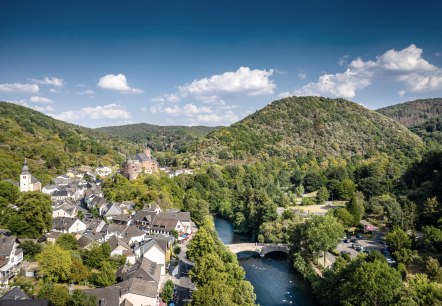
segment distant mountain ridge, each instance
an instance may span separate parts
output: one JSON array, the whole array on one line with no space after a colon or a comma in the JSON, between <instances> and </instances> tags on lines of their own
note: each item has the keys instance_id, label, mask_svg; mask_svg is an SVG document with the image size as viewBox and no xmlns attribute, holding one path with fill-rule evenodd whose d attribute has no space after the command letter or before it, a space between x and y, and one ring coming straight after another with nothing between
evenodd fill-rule
<instances>
[{"instance_id":1,"label":"distant mountain ridge","mask_svg":"<svg viewBox=\"0 0 442 306\"><path fill-rule=\"evenodd\" d=\"M377 112L368 109L356 103L342 99L331 99L320 97L291 97L275 101L258 111L233 125L214 131L193 146L191 152L197 156L196 160L213 160L217 159L232 160L245 160L251 158L270 156L278 156L289 159L305 156L338 156L347 157L368 155L383 152L399 158L406 157L414 157L423 145L422 140L402 125L391 119Z\"/></svg>"},{"instance_id":2,"label":"distant mountain ridge","mask_svg":"<svg viewBox=\"0 0 442 306\"><path fill-rule=\"evenodd\" d=\"M416 100L394 105L379 109L377 111L382 114L393 119L406 126L409 127L420 124L428 120L442 115L442 98L434 98L430 99L422 99Z\"/></svg>"},{"instance_id":3,"label":"distant mountain ridge","mask_svg":"<svg viewBox=\"0 0 442 306\"><path fill-rule=\"evenodd\" d=\"M190 127L186 126L161 126L144 123L126 125L103 127L95 129L95 130L106 133L110 135L117 136L150 147L156 151L166 151L185 152L189 144L193 141L202 138L212 131L213 131L221 127L194 126Z\"/></svg>"},{"instance_id":4,"label":"distant mountain ridge","mask_svg":"<svg viewBox=\"0 0 442 306\"><path fill-rule=\"evenodd\" d=\"M0 102L0 179L9 179L18 180L24 158L27 158L31 172L44 183L49 182L53 176L68 167L79 165L86 165L99 166L100 164L113 165L124 161L126 155L135 153L139 147L134 143L114 137L83 127L61 121L29 108L11 103Z\"/></svg>"}]
</instances>

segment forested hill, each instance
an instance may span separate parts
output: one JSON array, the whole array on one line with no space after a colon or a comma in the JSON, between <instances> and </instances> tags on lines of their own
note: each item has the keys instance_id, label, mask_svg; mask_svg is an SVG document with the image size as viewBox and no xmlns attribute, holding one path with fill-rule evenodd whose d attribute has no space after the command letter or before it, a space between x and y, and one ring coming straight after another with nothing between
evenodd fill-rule
<instances>
[{"instance_id":1,"label":"forested hill","mask_svg":"<svg viewBox=\"0 0 442 306\"><path fill-rule=\"evenodd\" d=\"M410 126L410 130L418 135L423 139L428 142L430 141L434 141L440 144L442 144L442 114L441 116L435 117L428 120L418 125Z\"/></svg>"},{"instance_id":2,"label":"forested hill","mask_svg":"<svg viewBox=\"0 0 442 306\"><path fill-rule=\"evenodd\" d=\"M150 147L157 151L167 151L182 152L186 151L189 144L193 141L202 138L212 131L220 127L192 126L194 127L180 126L160 126L143 123L119 126L102 127L95 130L116 136L138 143L149 146Z\"/></svg>"},{"instance_id":3,"label":"forested hill","mask_svg":"<svg viewBox=\"0 0 442 306\"><path fill-rule=\"evenodd\" d=\"M53 175L71 166L80 165L91 165L95 166L100 164L113 165L124 160L124 154L135 152L137 148L136 144L100 133L93 130L60 121L29 108L6 102L0 102L0 180L9 179L18 180L24 158L28 159L32 173L39 179L46 183L50 181Z\"/></svg>"},{"instance_id":4,"label":"forested hill","mask_svg":"<svg viewBox=\"0 0 442 306\"><path fill-rule=\"evenodd\" d=\"M424 99L416 100L379 109L377 111L391 118L408 127L420 124L432 118L437 117L442 115L442 98L435 98L431 99Z\"/></svg>"},{"instance_id":5,"label":"forested hill","mask_svg":"<svg viewBox=\"0 0 442 306\"><path fill-rule=\"evenodd\" d=\"M258 157L273 156L279 156L287 159L300 158L304 156L321 157L332 155L347 158L357 155L362 156L368 156L381 152L399 158L408 157L413 158L422 147L423 143L421 139L399 123L379 113L368 109L356 103L341 99L331 99L320 97L291 97L275 101L262 109L229 127L219 129L209 134L205 139L193 145L192 150L199 160L231 159L240 160Z\"/></svg>"}]
</instances>

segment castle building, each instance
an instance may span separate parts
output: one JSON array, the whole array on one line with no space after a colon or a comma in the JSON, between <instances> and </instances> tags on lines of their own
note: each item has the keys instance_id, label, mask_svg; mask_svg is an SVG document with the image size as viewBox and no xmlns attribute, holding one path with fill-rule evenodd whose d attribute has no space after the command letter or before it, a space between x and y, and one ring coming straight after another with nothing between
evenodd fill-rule
<instances>
[{"instance_id":1,"label":"castle building","mask_svg":"<svg viewBox=\"0 0 442 306\"><path fill-rule=\"evenodd\" d=\"M150 174L158 172L158 163L151 157L150 149L146 148L143 153L137 153L133 159L129 159L124 163L122 165L121 169L121 173L130 180L136 179L140 173L146 173Z\"/></svg>"},{"instance_id":2,"label":"castle building","mask_svg":"<svg viewBox=\"0 0 442 306\"><path fill-rule=\"evenodd\" d=\"M27 164L27 160L25 158L24 162L20 176L20 190L21 192L34 191L41 191L41 182L33 176L32 176L30 172Z\"/></svg>"}]
</instances>

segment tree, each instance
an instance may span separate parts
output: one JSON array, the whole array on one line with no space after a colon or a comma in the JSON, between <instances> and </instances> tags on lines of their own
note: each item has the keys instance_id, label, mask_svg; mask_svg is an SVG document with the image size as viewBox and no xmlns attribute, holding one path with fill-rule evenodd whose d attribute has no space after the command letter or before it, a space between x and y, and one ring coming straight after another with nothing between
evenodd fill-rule
<instances>
[{"instance_id":1,"label":"tree","mask_svg":"<svg viewBox=\"0 0 442 306\"><path fill-rule=\"evenodd\" d=\"M161 299L167 304L172 300L173 296L174 289L174 285L172 281L168 279L164 285L164 286L160 295Z\"/></svg>"},{"instance_id":2,"label":"tree","mask_svg":"<svg viewBox=\"0 0 442 306\"><path fill-rule=\"evenodd\" d=\"M431 198L427 198L424 204L424 207L422 213L422 220L424 224L435 224L435 221L439 218L441 211L441 209L436 196Z\"/></svg>"},{"instance_id":3,"label":"tree","mask_svg":"<svg viewBox=\"0 0 442 306\"><path fill-rule=\"evenodd\" d=\"M338 208L331 210L332 215L342 222L342 223L345 227L349 227L353 226L354 222L354 217L347 209L342 207L338 207Z\"/></svg>"},{"instance_id":4,"label":"tree","mask_svg":"<svg viewBox=\"0 0 442 306\"><path fill-rule=\"evenodd\" d=\"M95 306L97 305L96 296L84 294L81 290L75 289L67 303L67 306Z\"/></svg>"},{"instance_id":5,"label":"tree","mask_svg":"<svg viewBox=\"0 0 442 306\"><path fill-rule=\"evenodd\" d=\"M72 268L70 276L70 280L75 283L80 283L87 280L90 276L91 273L89 269L82 263L80 259L76 258L72 258Z\"/></svg>"},{"instance_id":6,"label":"tree","mask_svg":"<svg viewBox=\"0 0 442 306\"><path fill-rule=\"evenodd\" d=\"M106 242L99 245L95 246L89 250L84 250L81 255L84 264L89 267L94 268L100 268L103 262L109 259L111 251L111 248L108 242Z\"/></svg>"},{"instance_id":7,"label":"tree","mask_svg":"<svg viewBox=\"0 0 442 306\"><path fill-rule=\"evenodd\" d=\"M80 211L77 212L77 218L81 220L82 221L83 221L85 217L84 212L80 210Z\"/></svg>"},{"instance_id":8,"label":"tree","mask_svg":"<svg viewBox=\"0 0 442 306\"><path fill-rule=\"evenodd\" d=\"M430 280L435 281L439 283L442 283L442 268L441 268L438 260L430 257L427 261L425 265L425 269L428 276Z\"/></svg>"},{"instance_id":9,"label":"tree","mask_svg":"<svg viewBox=\"0 0 442 306\"><path fill-rule=\"evenodd\" d=\"M398 227L395 227L394 229L387 234L386 239L392 251L393 252L398 251L404 248L409 249L411 248L412 242L411 238L405 231Z\"/></svg>"},{"instance_id":10,"label":"tree","mask_svg":"<svg viewBox=\"0 0 442 306\"><path fill-rule=\"evenodd\" d=\"M176 239L178 239L178 230L177 232L174 228L171 232L172 236Z\"/></svg>"},{"instance_id":11,"label":"tree","mask_svg":"<svg viewBox=\"0 0 442 306\"><path fill-rule=\"evenodd\" d=\"M27 193L22 193L15 203L18 209L16 217L9 222L8 226L13 233L21 236L35 238L41 235L43 232L48 231L52 228L52 213L51 200L49 195L38 192L25 192Z\"/></svg>"},{"instance_id":12,"label":"tree","mask_svg":"<svg viewBox=\"0 0 442 306\"><path fill-rule=\"evenodd\" d=\"M442 250L442 230L439 229L433 226L423 226L422 230L424 234L424 242L426 247L431 249L438 250Z\"/></svg>"},{"instance_id":13,"label":"tree","mask_svg":"<svg viewBox=\"0 0 442 306\"><path fill-rule=\"evenodd\" d=\"M215 248L215 241L213 237L210 233L205 227L201 227L196 234L190 241L188 245L187 253L187 257L192 261L196 261L205 256L206 254L214 252Z\"/></svg>"},{"instance_id":14,"label":"tree","mask_svg":"<svg viewBox=\"0 0 442 306\"><path fill-rule=\"evenodd\" d=\"M110 263L105 261L106 262L103 262L101 266L100 273L95 273L92 278L92 282L96 285L100 287L105 287L113 285L115 283L116 277L113 269Z\"/></svg>"},{"instance_id":15,"label":"tree","mask_svg":"<svg viewBox=\"0 0 442 306\"><path fill-rule=\"evenodd\" d=\"M410 305L420 305L424 306L431 305L440 305L442 302L442 289L440 285L434 282L430 282L426 274L417 274L409 280L409 288L407 296L411 297L414 304ZM402 303L398 305L403 305Z\"/></svg>"},{"instance_id":16,"label":"tree","mask_svg":"<svg viewBox=\"0 0 442 306\"><path fill-rule=\"evenodd\" d=\"M78 244L77 240L74 235L69 233L65 233L65 234L60 235L56 242L59 246L66 250L77 250L78 248Z\"/></svg>"},{"instance_id":17,"label":"tree","mask_svg":"<svg viewBox=\"0 0 442 306\"><path fill-rule=\"evenodd\" d=\"M302 256L310 259L318 256L321 252L325 252L335 247L338 243L344 234L344 230L342 224L334 217L330 215L324 216L313 216L312 219L306 220L306 222L295 226L292 233L291 240L292 249L296 252L299 252ZM325 255L324 260L325 262Z\"/></svg>"},{"instance_id":18,"label":"tree","mask_svg":"<svg viewBox=\"0 0 442 306\"><path fill-rule=\"evenodd\" d=\"M72 267L72 261L70 253L62 248L56 244L50 244L46 245L42 252L36 256L39 268L39 274L43 276L47 281L51 281L55 282L62 281L67 281L70 275Z\"/></svg>"},{"instance_id":19,"label":"tree","mask_svg":"<svg viewBox=\"0 0 442 306\"><path fill-rule=\"evenodd\" d=\"M352 214L354 219L353 224L353 225L358 226L363 216L365 211L364 204L364 199L362 193L358 192L351 198L347 205L347 210Z\"/></svg>"},{"instance_id":20,"label":"tree","mask_svg":"<svg viewBox=\"0 0 442 306\"><path fill-rule=\"evenodd\" d=\"M321 187L318 191L316 197L316 203L318 204L322 204L329 199L330 194L329 193L326 187Z\"/></svg>"},{"instance_id":21,"label":"tree","mask_svg":"<svg viewBox=\"0 0 442 306\"><path fill-rule=\"evenodd\" d=\"M26 240L20 244L20 248L22 249L24 254L24 258L29 261L33 261L35 258L35 256L41 252L42 248L40 244L36 243L31 240Z\"/></svg>"},{"instance_id":22,"label":"tree","mask_svg":"<svg viewBox=\"0 0 442 306\"><path fill-rule=\"evenodd\" d=\"M20 192L18 187L11 183L6 181L0 181L0 205L5 205L11 203L11 204L15 204L19 196Z\"/></svg>"},{"instance_id":23,"label":"tree","mask_svg":"<svg viewBox=\"0 0 442 306\"><path fill-rule=\"evenodd\" d=\"M38 296L41 299L46 299L50 300L53 304L55 306L65 306L67 303L70 297L69 296L69 292L67 287L63 285L50 283L51 282L46 282L40 290Z\"/></svg>"},{"instance_id":24,"label":"tree","mask_svg":"<svg viewBox=\"0 0 442 306\"><path fill-rule=\"evenodd\" d=\"M350 275L344 284L338 291L341 297L341 303L345 305L392 305L398 298L403 290L401 274L393 268L391 268L385 261L375 260L371 262L362 262Z\"/></svg>"}]
</instances>

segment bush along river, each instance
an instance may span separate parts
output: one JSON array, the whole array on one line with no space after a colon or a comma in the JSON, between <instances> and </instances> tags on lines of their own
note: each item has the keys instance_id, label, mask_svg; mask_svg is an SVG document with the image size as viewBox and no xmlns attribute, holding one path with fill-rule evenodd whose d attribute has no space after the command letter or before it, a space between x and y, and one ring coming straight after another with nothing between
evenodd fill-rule
<instances>
[{"instance_id":1,"label":"bush along river","mask_svg":"<svg viewBox=\"0 0 442 306\"><path fill-rule=\"evenodd\" d=\"M244 269L246 273L246 278L254 287L257 298L256 302L262 306L305 305L319 305L314 296L308 282L304 280L300 274L295 271L286 254L278 252L271 253L262 258L256 252L242 252L237 254L239 263ZM219 236L224 244L232 244L237 243L252 242L250 235L242 235L234 232L232 223L220 217L215 217L215 226Z\"/></svg>"}]
</instances>

